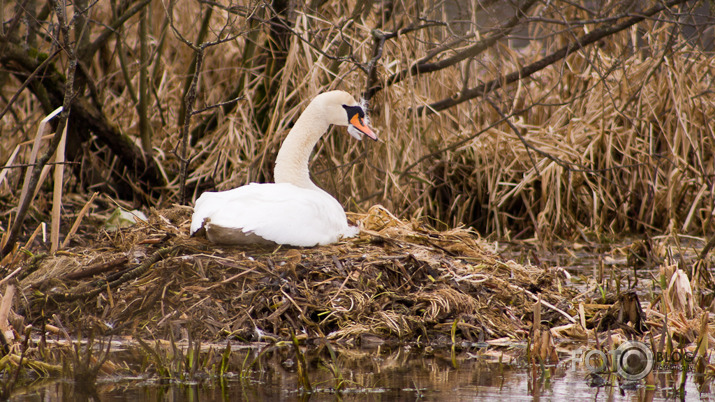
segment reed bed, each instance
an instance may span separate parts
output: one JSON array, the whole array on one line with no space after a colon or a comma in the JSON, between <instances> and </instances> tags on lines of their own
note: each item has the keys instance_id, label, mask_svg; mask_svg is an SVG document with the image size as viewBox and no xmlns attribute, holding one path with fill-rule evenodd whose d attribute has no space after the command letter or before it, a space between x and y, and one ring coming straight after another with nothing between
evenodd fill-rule
<instances>
[{"instance_id":1,"label":"reed bed","mask_svg":"<svg viewBox=\"0 0 715 402\"><path fill-rule=\"evenodd\" d=\"M151 59L145 65L137 61L141 39L138 16L131 17L83 67L92 84L77 98L88 99L139 149L142 142L136 91L142 69L150 71L151 158L156 164L159 185L144 184L97 132L73 142L71 115L64 186L42 180L16 247L2 258L0 326L9 348L4 363L21 367L23 351L30 350L34 364L41 360L20 333L70 337L82 333L156 339L253 342L329 342L349 346L408 344L450 346L530 339L535 361L555 355L553 339L584 342L595 340L604 349L628 338L650 342L653 351L685 350L700 359L700 373L715 371L708 358L714 341L711 240L697 260L680 258L653 235L678 243L682 235L712 235L715 95L711 87L715 65L710 49L684 33L685 5L665 11L583 48L511 84L508 76L596 29L622 11L611 1L595 14L570 2L533 2L522 28L475 55L438 71L399 75L420 60L444 61L499 30L499 21L479 24L480 34L457 34L439 23L440 9L421 9L411 2L392 2L393 10L384 10L385 2L312 2L317 8L298 6L283 15L272 6L281 2L188 3L180 10L155 1L148 4ZM313 96L331 88L369 96L369 115L380 142L356 142L335 127L320 141L310 165L314 181L341 201L362 234L331 246L311 248L222 248L187 235L192 201L206 190L224 190L254 181L272 181L273 162L283 137ZM622 234L647 234L644 242L631 244L628 265L636 269L640 260L660 270L647 294L621 290L619 272L610 279L584 279L586 290L577 294L564 269L502 259L483 238L508 240L528 238L542 250L563 239L605 243ZM0 226L4 242L17 210L26 170L14 166L33 161L31 144L47 111L28 91L21 91L0 123L0 160L9 166L0 173ZM188 155L182 155L184 112L197 53L178 38L176 31L189 40L231 39L205 48L193 110L207 109L189 117ZM150 220L112 232L105 225L115 207L144 209ZM489 82L503 84L475 99L436 111L439 100L457 99L470 88ZM0 77L0 104L4 109L28 73ZM62 242L53 234L55 253L43 254L45 222L61 223ZM111 26L111 4L101 2L91 5L91 19ZM566 16L594 21L567 27L554 22ZM53 65L59 71L67 68L67 57L60 53ZM64 189L61 209L50 200ZM399 32L378 46L380 34ZM183 179L189 196L180 206ZM46 42L37 50L50 54L54 49ZM182 164L188 161L187 176L181 178ZM617 20L640 14L632 10ZM525 34L531 40L515 44Z\"/></svg>"},{"instance_id":2,"label":"reed bed","mask_svg":"<svg viewBox=\"0 0 715 402\"><path fill-rule=\"evenodd\" d=\"M678 232L703 235L711 232L713 205L713 142L711 122L715 116L715 98L708 85L713 80L714 58L692 39L677 33L678 24L665 12L662 19L648 20L611 36L513 84L435 114L417 112L419 108L455 95L464 88L493 80L532 62L588 30L588 23L561 32L549 23L529 20L521 34L537 38L514 47L509 36L475 57L436 72L410 75L393 85L387 79L454 38L440 25L408 32L386 41L376 65L377 84L385 86L368 102L372 124L379 132L380 143L356 143L340 129L334 129L319 143L311 167L315 181L339 199L351 211L362 212L379 203L400 217L425 217L440 229L464 224L500 238L535 236L547 242L554 236L572 238L588 233L602 234ZM363 70L375 51L374 27L388 33L409 25L417 11L410 2L394 6L396 12L386 21L379 5L363 10L359 4L324 4L318 9L296 7L290 12L291 26L283 35L284 51L271 53L272 34L267 22L275 10L247 2L232 3L243 15L215 7L210 19L208 41L223 29L236 35L235 39L206 49L196 101L196 109L229 100L236 89L241 99L232 107L217 108L192 117L188 177L189 203L207 189L227 189L253 181L271 181L274 156L289 127L312 97L323 90L340 88L359 96L369 83ZM154 157L166 182L149 202L159 206L179 201L181 124L180 117L194 52L177 38L167 26L167 9L159 2L150 3L151 37L163 45L150 66L153 94L150 124L153 130ZM139 120L125 79L137 87L141 66L133 61L123 66L119 58L109 58L90 66L99 78L95 84L105 113L124 132L138 139ZM68 150L81 162L66 181L81 194L99 187L116 199L128 196L107 183L107 169L121 169L116 158L96 144ZM20 141L26 140L43 114L28 93L13 105L12 114L6 114L0 156L5 161ZM193 2L171 14L174 26L186 38L198 38L203 8ZM14 168L0 186L5 206L12 207L23 175ZM531 11L544 18L560 13L586 19L585 11L558 2L560 9L537 3ZM108 46L121 46L130 55L140 45L133 18L119 40L110 41ZM98 20L111 18L106 5L93 5ZM279 71L267 76L267 60L278 56ZM459 48L436 55L438 61L458 52ZM605 18L617 11L605 6L600 15ZM30 149L23 147L17 160L24 161ZM205 124L212 113L218 114L212 127ZM482 27L486 35L495 25ZM6 97L14 87L4 86ZM434 17L439 10L425 10Z\"/></svg>"}]
</instances>

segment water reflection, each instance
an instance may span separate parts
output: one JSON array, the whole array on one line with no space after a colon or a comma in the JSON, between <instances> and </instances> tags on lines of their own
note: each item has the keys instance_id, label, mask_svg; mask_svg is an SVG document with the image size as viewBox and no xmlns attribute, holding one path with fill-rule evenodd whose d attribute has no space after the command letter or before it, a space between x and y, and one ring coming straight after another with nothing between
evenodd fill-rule
<instances>
[{"instance_id":1,"label":"water reflection","mask_svg":"<svg viewBox=\"0 0 715 402\"><path fill-rule=\"evenodd\" d=\"M232 359L243 362L245 369L229 371L224 377L204 375L188 380L158 378L150 372L141 373L142 362L123 362L132 374L101 377L94 387L81 386L65 379L41 380L16 389L11 400L22 401L224 401L300 400L321 401L332 400L367 401L394 400L459 401L503 399L524 400L562 400L585 399L597 401L666 400L698 398L704 400L715 400L715 396L707 384L700 391L692 373L686 373L684 387L679 386L683 380L681 372L660 372L656 374L656 388L649 391L639 384L634 387L621 383L613 377L606 377L599 388L591 386L599 383L581 366L573 367L570 363L549 367L548 371L521 364L517 349L509 351L511 356L492 348L467 348L457 353L450 350L438 351L421 348L398 348L392 351L380 350L336 350L333 358L321 348L303 351L313 392L307 392L299 376L292 348L265 347L233 351ZM245 365L246 360L254 362L248 370Z\"/></svg>"}]
</instances>

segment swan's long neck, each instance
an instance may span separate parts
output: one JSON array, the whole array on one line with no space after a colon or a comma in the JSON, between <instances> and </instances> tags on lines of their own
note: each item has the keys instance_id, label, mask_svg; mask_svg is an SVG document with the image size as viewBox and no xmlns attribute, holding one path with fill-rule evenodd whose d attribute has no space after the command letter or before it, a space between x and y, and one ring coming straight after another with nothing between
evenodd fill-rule
<instances>
[{"instance_id":1,"label":"swan's long neck","mask_svg":"<svg viewBox=\"0 0 715 402\"><path fill-rule=\"evenodd\" d=\"M274 179L276 183L290 183L303 188L316 188L317 186L311 181L309 171L309 159L312 151L320 137L328 130L329 124L321 113L323 108L319 104L311 103L300 116L282 144L277 156L274 172Z\"/></svg>"}]
</instances>

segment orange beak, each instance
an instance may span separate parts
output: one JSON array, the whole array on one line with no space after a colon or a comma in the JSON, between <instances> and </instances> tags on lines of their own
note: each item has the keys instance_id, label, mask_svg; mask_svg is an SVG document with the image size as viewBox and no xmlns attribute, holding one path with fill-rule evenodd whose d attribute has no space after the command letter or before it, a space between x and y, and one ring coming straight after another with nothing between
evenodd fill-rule
<instances>
[{"instance_id":1,"label":"orange beak","mask_svg":"<svg viewBox=\"0 0 715 402\"><path fill-rule=\"evenodd\" d=\"M349 123L353 126L363 134L376 141L378 139L376 135L364 122L362 118L358 114L354 114Z\"/></svg>"}]
</instances>

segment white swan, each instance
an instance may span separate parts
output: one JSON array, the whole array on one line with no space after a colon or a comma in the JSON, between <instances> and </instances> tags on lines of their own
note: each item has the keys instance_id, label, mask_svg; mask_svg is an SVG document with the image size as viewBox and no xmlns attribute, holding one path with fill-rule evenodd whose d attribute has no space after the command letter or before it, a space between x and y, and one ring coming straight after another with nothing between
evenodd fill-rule
<instances>
[{"instance_id":1,"label":"white swan","mask_svg":"<svg viewBox=\"0 0 715 402\"><path fill-rule=\"evenodd\" d=\"M377 141L376 135L366 124L364 110L351 95L343 91L331 91L316 96L306 108L285 139L278 153L274 171L275 183L253 183L227 191L203 193L196 202L190 230L192 235L201 229L205 229L207 238L212 242L220 244L247 244L251 243L274 244L309 247L337 242L341 237L352 237L358 233L358 228L349 226L343 209L339 202L329 194L315 185L310 179L308 164L311 152L319 139L331 125L348 126L348 132L359 141L363 134Z\"/></svg>"}]
</instances>

